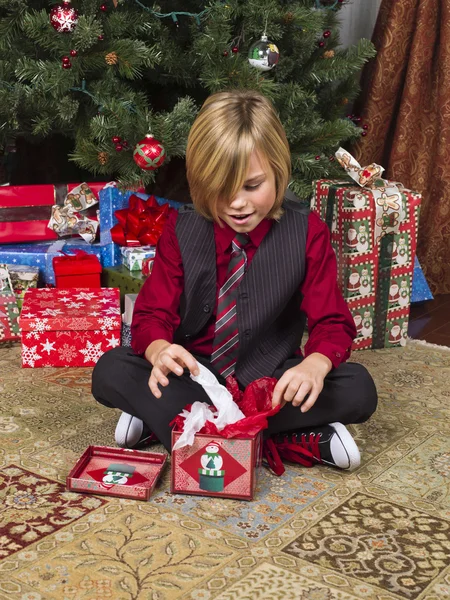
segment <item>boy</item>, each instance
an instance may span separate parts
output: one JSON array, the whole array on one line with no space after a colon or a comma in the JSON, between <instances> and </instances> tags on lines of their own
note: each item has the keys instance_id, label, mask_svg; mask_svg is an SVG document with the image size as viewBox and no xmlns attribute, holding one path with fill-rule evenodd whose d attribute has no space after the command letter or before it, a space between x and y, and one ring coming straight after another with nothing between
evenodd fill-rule
<instances>
[{"instance_id":1,"label":"boy","mask_svg":"<svg viewBox=\"0 0 450 600\"><path fill-rule=\"evenodd\" d=\"M211 403L202 387L189 377L198 373L197 360L213 371L221 383L232 374L243 388L256 378L270 376L279 379L273 394L272 405L283 404L281 411L269 420L270 443L286 458L311 466L318 462L349 470L360 465L359 450L344 424L366 421L376 408L377 396L373 380L362 365L346 363L355 333L354 322L336 284L336 263L326 225L286 191L292 166L286 134L270 101L256 91L234 90L215 94L207 99L190 131L186 154L187 175L193 204L169 218L159 242L152 273L137 297L132 324L132 351L126 348L113 349L101 357L93 373L93 395L100 403L123 410L116 429L117 444L134 448L153 432L170 452L170 421L188 404L198 400ZM303 358L299 349L307 317L309 336Z\"/></svg>"}]
</instances>

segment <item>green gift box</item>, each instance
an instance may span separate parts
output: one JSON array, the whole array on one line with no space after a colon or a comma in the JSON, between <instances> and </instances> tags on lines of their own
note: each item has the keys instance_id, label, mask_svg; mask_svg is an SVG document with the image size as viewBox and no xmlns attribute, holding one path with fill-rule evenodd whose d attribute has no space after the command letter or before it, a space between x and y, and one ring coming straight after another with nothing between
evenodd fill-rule
<instances>
[{"instance_id":1,"label":"green gift box","mask_svg":"<svg viewBox=\"0 0 450 600\"><path fill-rule=\"evenodd\" d=\"M102 287L112 287L119 288L120 290L121 309L123 310L124 306L124 296L127 294L137 294L148 277L144 276L141 271L131 271L123 265L114 267L104 268L102 272Z\"/></svg>"}]
</instances>

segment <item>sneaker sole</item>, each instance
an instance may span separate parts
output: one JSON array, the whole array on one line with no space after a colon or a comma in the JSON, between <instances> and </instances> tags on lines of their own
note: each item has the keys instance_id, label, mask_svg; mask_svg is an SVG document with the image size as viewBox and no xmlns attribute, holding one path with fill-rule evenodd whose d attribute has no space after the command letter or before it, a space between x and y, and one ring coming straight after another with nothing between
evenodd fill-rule
<instances>
[{"instance_id":1,"label":"sneaker sole","mask_svg":"<svg viewBox=\"0 0 450 600\"><path fill-rule=\"evenodd\" d=\"M355 469L360 466L361 458L360 452L353 438L345 426L341 422L329 423L335 430L345 449L349 462L349 467L345 468L345 470L351 471Z\"/></svg>"}]
</instances>

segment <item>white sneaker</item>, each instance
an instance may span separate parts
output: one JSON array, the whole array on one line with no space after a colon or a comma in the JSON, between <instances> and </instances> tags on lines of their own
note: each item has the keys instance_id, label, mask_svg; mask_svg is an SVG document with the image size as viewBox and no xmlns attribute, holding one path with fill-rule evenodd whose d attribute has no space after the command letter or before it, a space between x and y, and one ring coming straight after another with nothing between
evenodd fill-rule
<instances>
[{"instance_id":1,"label":"white sneaker","mask_svg":"<svg viewBox=\"0 0 450 600\"><path fill-rule=\"evenodd\" d=\"M118 446L126 448L132 448L138 445L142 437L143 437L144 425L143 421L134 416L123 412L118 421L115 431L115 440Z\"/></svg>"}]
</instances>

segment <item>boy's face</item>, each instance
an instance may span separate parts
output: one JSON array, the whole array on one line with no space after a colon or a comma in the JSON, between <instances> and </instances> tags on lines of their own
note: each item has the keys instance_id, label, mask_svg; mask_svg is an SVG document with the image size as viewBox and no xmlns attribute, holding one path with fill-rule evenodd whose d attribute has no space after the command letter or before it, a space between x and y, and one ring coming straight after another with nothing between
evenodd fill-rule
<instances>
[{"instance_id":1,"label":"boy's face","mask_svg":"<svg viewBox=\"0 0 450 600\"><path fill-rule=\"evenodd\" d=\"M271 210L276 199L276 193L275 176L270 167L260 160L258 155L255 150L250 157L249 167L246 178L242 187L229 204L225 202L219 203L218 210L218 216L234 230L240 233L247 233L255 229L260 222L264 219Z\"/></svg>"}]
</instances>

